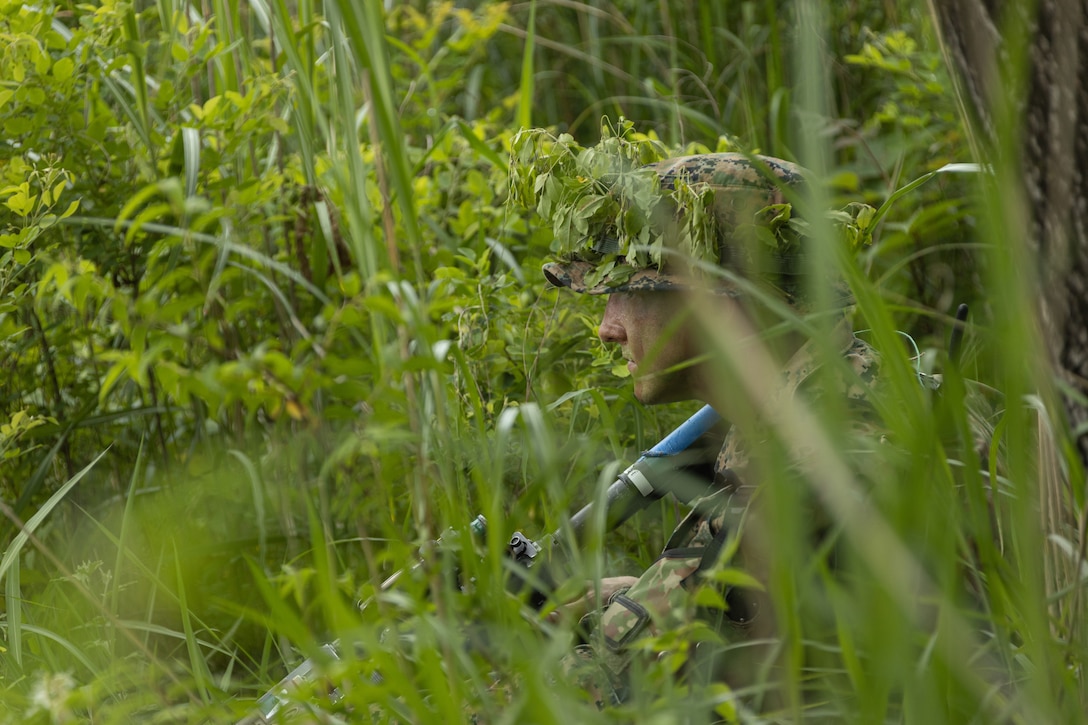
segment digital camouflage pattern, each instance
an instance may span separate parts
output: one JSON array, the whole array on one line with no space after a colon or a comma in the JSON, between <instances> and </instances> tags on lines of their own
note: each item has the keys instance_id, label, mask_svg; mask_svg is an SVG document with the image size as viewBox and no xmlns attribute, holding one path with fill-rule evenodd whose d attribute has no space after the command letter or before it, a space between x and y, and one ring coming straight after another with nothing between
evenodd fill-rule
<instances>
[{"instance_id":1,"label":"digital camouflage pattern","mask_svg":"<svg viewBox=\"0 0 1088 725\"><path fill-rule=\"evenodd\" d=\"M761 254L771 257L774 275L793 275L798 255L796 246L766 232L787 222L789 215L781 206L788 202L785 189L801 184L804 180L801 168L783 160L761 156L748 157L737 153L715 153L674 158L645 166L658 175L662 189L671 190L681 181L695 188L715 192L712 207L719 232L716 262L722 268L742 277L754 273ZM610 259L610 239L593 241L590 251L572 259L546 264L542 271L552 284L582 293L597 294L637 290L665 290L691 287L695 269L683 260L674 259L660 270L653 267L631 272L621 260ZM594 284L588 282L601 263L613 264L613 271ZM715 277L712 283L724 293L738 294L736 287L725 278ZM671 223L684 224L666 211L664 215ZM763 234L754 230L762 226Z\"/></svg>"},{"instance_id":2,"label":"digital camouflage pattern","mask_svg":"<svg viewBox=\"0 0 1088 725\"><path fill-rule=\"evenodd\" d=\"M658 636L699 618L706 619L728 645L772 637L770 605L758 590L733 587L719 593L729 608L724 612L697 606L692 595L708 571L728 565L741 568L760 580L764 575L762 557L751 535L740 536L759 485L759 476L740 433L734 428L727 434L715 464L717 491L693 503L691 512L676 529L661 556L630 589L614 597L598 620L597 649L582 648L571 657L570 674L601 706L623 701L626 696L626 676L634 658L644 651L631 645L643 638ZM782 369L782 384L772 406L800 396L810 403L833 394L848 402L855 435L879 445L884 433L869 397L878 383L879 356L867 343L853 336L844 320L833 332L847 364L822 375L814 343L805 344ZM745 654L735 650L726 661L697 663L714 670L709 676L722 678L731 685L740 686L736 679L750 677L752 648ZM795 448L792 453L799 470L803 471L809 452ZM733 539L737 546L726 546L726 539Z\"/></svg>"}]
</instances>

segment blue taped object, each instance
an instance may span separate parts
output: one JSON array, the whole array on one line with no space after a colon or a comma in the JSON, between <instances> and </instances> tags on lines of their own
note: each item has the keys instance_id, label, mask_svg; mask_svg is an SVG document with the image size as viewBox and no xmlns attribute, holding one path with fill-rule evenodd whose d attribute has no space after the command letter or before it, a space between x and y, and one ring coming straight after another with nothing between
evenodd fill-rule
<instances>
[{"instance_id":1,"label":"blue taped object","mask_svg":"<svg viewBox=\"0 0 1088 725\"><path fill-rule=\"evenodd\" d=\"M675 455L687 449L701 436L707 432L720 421L721 417L710 405L706 405L658 443L650 450L644 453L642 457L655 457Z\"/></svg>"}]
</instances>

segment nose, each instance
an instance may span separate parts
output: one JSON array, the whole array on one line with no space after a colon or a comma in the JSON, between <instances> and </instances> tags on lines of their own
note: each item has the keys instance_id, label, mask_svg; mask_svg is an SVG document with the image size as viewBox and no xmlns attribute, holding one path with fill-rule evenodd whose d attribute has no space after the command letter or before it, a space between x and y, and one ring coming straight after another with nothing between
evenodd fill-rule
<instances>
[{"instance_id":1,"label":"nose","mask_svg":"<svg viewBox=\"0 0 1088 725\"><path fill-rule=\"evenodd\" d=\"M599 338L606 343L626 343L627 339L626 330L622 322L620 312L620 295L614 294L609 297L598 331Z\"/></svg>"}]
</instances>

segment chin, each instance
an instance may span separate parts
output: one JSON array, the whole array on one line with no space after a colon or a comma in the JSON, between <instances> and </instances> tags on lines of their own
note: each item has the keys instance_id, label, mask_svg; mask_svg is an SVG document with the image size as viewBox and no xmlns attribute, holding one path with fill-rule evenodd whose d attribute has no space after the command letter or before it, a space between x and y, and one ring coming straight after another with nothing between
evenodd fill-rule
<instances>
[{"instance_id":1,"label":"chin","mask_svg":"<svg viewBox=\"0 0 1088 725\"><path fill-rule=\"evenodd\" d=\"M691 391L684 389L676 389L660 387L651 387L648 389L636 383L634 391L634 397L641 403L645 405L656 405L677 402L694 399L695 395Z\"/></svg>"}]
</instances>

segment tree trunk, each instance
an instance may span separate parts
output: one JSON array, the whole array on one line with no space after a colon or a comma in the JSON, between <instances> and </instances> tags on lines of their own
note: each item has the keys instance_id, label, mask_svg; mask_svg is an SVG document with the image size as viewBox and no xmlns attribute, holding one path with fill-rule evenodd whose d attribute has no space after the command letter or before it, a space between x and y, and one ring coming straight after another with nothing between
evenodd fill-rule
<instances>
[{"instance_id":1,"label":"tree trunk","mask_svg":"<svg viewBox=\"0 0 1088 725\"><path fill-rule=\"evenodd\" d=\"M1007 159L1017 167L1030 247L1038 265L1039 315L1041 328L1054 373L1075 393L1062 395L1062 403L1081 461L1088 463L1088 336L1088 191L1085 187L1088 151L1088 0L928 0L940 34L943 50L959 82L960 95L986 155L1010 148L1003 134L1014 133L1019 158ZM1040 493L1044 533L1073 534L1082 557L1085 535L1076 520L1085 518L1074 510L1068 480L1063 480L1055 446L1045 444L1049 434L1041 433ZM1076 569L1067 554L1059 551L1048 541L1047 582L1052 592L1073 581Z\"/></svg>"}]
</instances>

